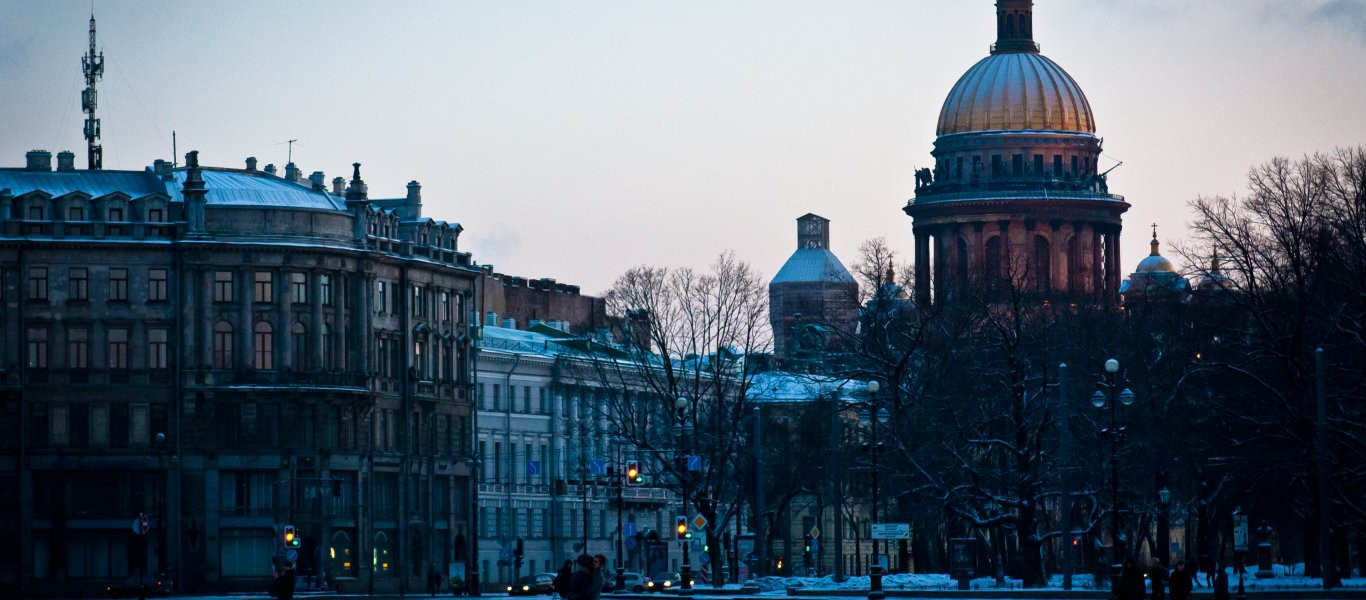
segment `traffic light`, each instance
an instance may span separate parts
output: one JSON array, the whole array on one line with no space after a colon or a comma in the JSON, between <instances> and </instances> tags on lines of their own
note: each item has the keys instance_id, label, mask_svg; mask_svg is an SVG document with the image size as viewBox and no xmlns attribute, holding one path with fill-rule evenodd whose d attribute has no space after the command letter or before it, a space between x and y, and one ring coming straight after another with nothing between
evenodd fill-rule
<instances>
[{"instance_id":1,"label":"traffic light","mask_svg":"<svg viewBox=\"0 0 1366 600\"><path fill-rule=\"evenodd\" d=\"M680 516L682 515L676 517L675 525L676 539L683 540L690 538L691 536L686 516Z\"/></svg>"},{"instance_id":2,"label":"traffic light","mask_svg":"<svg viewBox=\"0 0 1366 600\"><path fill-rule=\"evenodd\" d=\"M812 557L812 543L813 539L810 534L804 534L804 542L803 559L806 564L810 564Z\"/></svg>"},{"instance_id":3,"label":"traffic light","mask_svg":"<svg viewBox=\"0 0 1366 600\"><path fill-rule=\"evenodd\" d=\"M640 485L643 481L640 468L639 461L628 461L627 463L625 472L627 485Z\"/></svg>"},{"instance_id":4,"label":"traffic light","mask_svg":"<svg viewBox=\"0 0 1366 600\"><path fill-rule=\"evenodd\" d=\"M300 547L301 543L295 527L292 525L286 525L283 530L283 541L285 546L291 548L296 548Z\"/></svg>"},{"instance_id":5,"label":"traffic light","mask_svg":"<svg viewBox=\"0 0 1366 600\"><path fill-rule=\"evenodd\" d=\"M522 565L524 556L524 545L523 538L519 537L516 540L514 550L514 558L518 569Z\"/></svg>"}]
</instances>

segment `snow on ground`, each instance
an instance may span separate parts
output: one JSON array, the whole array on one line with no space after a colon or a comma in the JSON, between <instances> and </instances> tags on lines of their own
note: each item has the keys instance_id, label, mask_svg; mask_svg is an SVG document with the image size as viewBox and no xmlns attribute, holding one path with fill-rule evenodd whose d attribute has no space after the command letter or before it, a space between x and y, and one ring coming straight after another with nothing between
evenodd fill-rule
<instances>
[{"instance_id":1,"label":"snow on ground","mask_svg":"<svg viewBox=\"0 0 1366 600\"><path fill-rule=\"evenodd\" d=\"M1295 565L1274 565L1275 577L1258 579L1256 567L1249 567L1243 580L1246 590L1321 589L1320 579L1303 576L1304 564ZM832 576L816 577L765 577L755 580L762 592L785 590L790 587L837 590L869 588L869 576L849 576L843 582L835 582ZM889 590L956 590L958 583L946 574L895 574L883 576L883 588ZM1001 586L991 577L971 579L970 586L973 590L1020 589L1024 586L1020 579L1006 578ZM1109 589L1109 579L1097 582L1090 573L1080 573L1073 576L1073 589ZM1343 587L1366 589L1366 577L1343 579ZM1061 574L1054 574L1044 589L1063 590ZM1228 568L1230 589L1236 589L1239 577ZM1199 585L1204 586L1204 578L1201 574Z\"/></svg>"}]
</instances>

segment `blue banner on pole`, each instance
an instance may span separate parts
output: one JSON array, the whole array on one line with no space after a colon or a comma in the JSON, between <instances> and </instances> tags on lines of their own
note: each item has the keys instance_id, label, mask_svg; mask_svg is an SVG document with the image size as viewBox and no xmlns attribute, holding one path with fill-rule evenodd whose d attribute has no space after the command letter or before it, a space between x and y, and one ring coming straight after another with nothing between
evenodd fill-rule
<instances>
[{"instance_id":1,"label":"blue banner on pole","mask_svg":"<svg viewBox=\"0 0 1366 600\"><path fill-rule=\"evenodd\" d=\"M531 460L527 462L527 475L540 475L541 469L541 464L539 460Z\"/></svg>"},{"instance_id":2,"label":"blue banner on pole","mask_svg":"<svg viewBox=\"0 0 1366 600\"><path fill-rule=\"evenodd\" d=\"M702 471L702 458L698 455L689 455L687 458L687 470L692 471Z\"/></svg>"}]
</instances>

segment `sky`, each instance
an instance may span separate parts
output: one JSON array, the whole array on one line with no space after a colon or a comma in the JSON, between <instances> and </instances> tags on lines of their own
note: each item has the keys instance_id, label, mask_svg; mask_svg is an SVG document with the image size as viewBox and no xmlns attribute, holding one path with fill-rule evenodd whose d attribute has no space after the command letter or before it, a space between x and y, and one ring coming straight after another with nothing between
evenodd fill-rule
<instances>
[{"instance_id":1,"label":"sky","mask_svg":"<svg viewBox=\"0 0 1366 600\"><path fill-rule=\"evenodd\" d=\"M203 164L240 168L248 155L283 168L292 138L294 160L304 172L349 177L351 162L359 162L373 197L402 197L409 179L422 182L425 215L463 224L462 249L501 272L577 284L587 293L602 293L623 270L637 265L703 268L728 249L770 278L796 247L795 218L812 211L831 220L832 250L852 267L861 241L881 236L908 261L914 249L910 219L901 211L914 189L914 168L928 166L942 100L962 73L986 54L994 38L994 8L990 0L748 0L513 2L176 2L94 1L106 68L99 95L106 169L140 169L172 154L172 130L180 153L198 149ZM1366 143L1366 0L1150 0L1035 0L1035 40L1087 93L1105 149L1101 169L1123 162L1109 177L1110 189L1130 201L1121 247L1126 272L1147 254L1150 222L1168 245L1186 238L1187 203L1198 196L1242 194L1249 167L1267 160ZM27 149L74 150L83 168L80 57L86 50L90 3L0 0L0 166L20 167Z\"/></svg>"}]
</instances>

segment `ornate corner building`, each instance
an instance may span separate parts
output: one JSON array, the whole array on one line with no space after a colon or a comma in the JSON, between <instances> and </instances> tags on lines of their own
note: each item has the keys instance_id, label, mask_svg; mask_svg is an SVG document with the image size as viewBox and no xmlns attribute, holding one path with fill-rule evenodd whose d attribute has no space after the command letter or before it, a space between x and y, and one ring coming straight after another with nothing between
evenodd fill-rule
<instances>
[{"instance_id":1,"label":"ornate corner building","mask_svg":"<svg viewBox=\"0 0 1366 600\"><path fill-rule=\"evenodd\" d=\"M949 302L979 293L989 297L1002 285L1013 285L1044 298L1116 303L1121 279L1119 240L1122 214L1129 206L1120 195L1109 194L1105 173L1097 170L1102 148L1090 105L1080 87L1060 66L1041 54L1032 36L1032 0L997 0L997 40L988 56L971 67L954 85L941 108L933 154L934 168L917 170L915 196L903 210L912 217L915 240L915 298L920 305Z\"/></svg>"},{"instance_id":2,"label":"ornate corner building","mask_svg":"<svg viewBox=\"0 0 1366 600\"><path fill-rule=\"evenodd\" d=\"M457 244L461 226L423 217L421 187L413 181L401 198L371 199L357 163L349 183L338 176L328 188L320 171L305 179L292 162L279 177L273 168L201 168L193 151L180 168L162 160L142 171L75 170L74 156L32 152L25 168L0 169L0 475L5 498L0 524L11 543L0 545L0 585L43 595L103 594L104 586L141 572L167 574L181 591L262 590L281 560L288 559L335 591L387 593L422 590L430 565L473 564L476 551L471 518L476 492L468 463L472 443L470 311L478 270ZM283 526L292 524L301 542L293 548L282 539ZM141 513L147 515L146 532L133 531Z\"/></svg>"}]
</instances>

